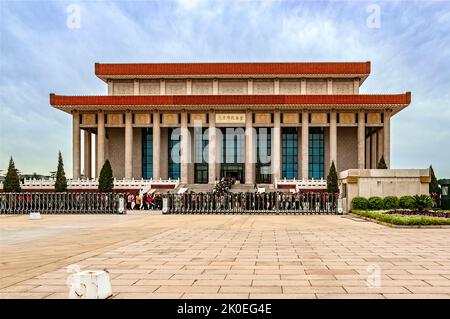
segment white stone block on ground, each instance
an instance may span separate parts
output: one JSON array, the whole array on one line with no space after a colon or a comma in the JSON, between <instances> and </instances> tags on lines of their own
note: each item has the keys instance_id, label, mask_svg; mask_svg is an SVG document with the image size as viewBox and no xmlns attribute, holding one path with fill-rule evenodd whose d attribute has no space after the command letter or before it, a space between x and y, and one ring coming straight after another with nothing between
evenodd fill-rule
<instances>
[{"instance_id":1,"label":"white stone block on ground","mask_svg":"<svg viewBox=\"0 0 450 319\"><path fill-rule=\"evenodd\" d=\"M42 219L41 218L41 214L38 212L31 212L29 216L29 219L34 220Z\"/></svg>"},{"instance_id":2,"label":"white stone block on ground","mask_svg":"<svg viewBox=\"0 0 450 319\"><path fill-rule=\"evenodd\" d=\"M77 273L73 275L72 282L69 294L69 299L104 299L110 297L112 294L112 290L109 273L105 271L97 271L86 270Z\"/></svg>"}]
</instances>

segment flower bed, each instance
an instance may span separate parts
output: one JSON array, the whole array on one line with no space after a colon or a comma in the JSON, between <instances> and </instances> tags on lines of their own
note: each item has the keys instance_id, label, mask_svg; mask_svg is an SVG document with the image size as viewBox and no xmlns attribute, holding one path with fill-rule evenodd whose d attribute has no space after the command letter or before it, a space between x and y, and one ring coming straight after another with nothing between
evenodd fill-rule
<instances>
[{"instance_id":1,"label":"flower bed","mask_svg":"<svg viewBox=\"0 0 450 319\"><path fill-rule=\"evenodd\" d=\"M446 213L449 218L443 217L439 217L423 215L418 215L417 216L417 211L406 211L409 212L416 213L416 214L394 214L384 212L376 211L352 210L351 213L360 216L379 221L385 223L395 225L417 226L432 225L450 225L450 214ZM434 212L437 213L445 213L443 212Z\"/></svg>"},{"instance_id":2,"label":"flower bed","mask_svg":"<svg viewBox=\"0 0 450 319\"><path fill-rule=\"evenodd\" d=\"M391 210L384 213L387 214L393 215L414 216L427 216L443 218L450 218L450 212L446 211L440 211L420 210Z\"/></svg>"}]
</instances>

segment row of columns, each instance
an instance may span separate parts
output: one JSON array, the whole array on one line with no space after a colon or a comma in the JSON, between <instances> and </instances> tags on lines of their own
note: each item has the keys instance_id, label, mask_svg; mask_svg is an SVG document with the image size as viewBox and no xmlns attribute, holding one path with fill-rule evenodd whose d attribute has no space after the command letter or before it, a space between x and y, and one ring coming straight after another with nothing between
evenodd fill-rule
<instances>
[{"instance_id":1,"label":"row of columns","mask_svg":"<svg viewBox=\"0 0 450 319\"><path fill-rule=\"evenodd\" d=\"M256 148L252 120L252 114L249 110L246 115L245 131L246 151L245 179L246 183L254 183ZM275 179L279 179L281 175L281 113L277 109L274 113L274 127L272 139L272 174ZM187 112L181 112L181 183L188 183L188 165L190 161L190 152L191 148L188 129ZM125 114L125 178L130 180L133 176L133 136L132 113L128 111ZM215 124L215 114L212 110L209 115L209 151L208 156L209 160L208 179L209 183L214 183L216 179L217 151L217 146ZM301 132L301 177L308 179L309 145L309 113L304 111L302 115ZM97 178L105 160L105 140L106 136L104 112L98 112L96 143L96 172ZM160 153L161 138L160 121L160 112L154 112L153 119L153 178L159 179L161 174ZM73 178L79 178L81 173L80 117L78 112L73 111ZM365 169L366 138L365 113L359 111L357 132L358 148L358 169ZM378 149L382 149L385 161L388 167L390 166L390 111L385 111L384 116L384 126L381 135L377 137ZM329 154L330 162L337 163L337 113L333 110L330 114ZM92 146L91 133L85 130L84 139L84 175L89 178L93 175L91 170Z\"/></svg>"}]
</instances>

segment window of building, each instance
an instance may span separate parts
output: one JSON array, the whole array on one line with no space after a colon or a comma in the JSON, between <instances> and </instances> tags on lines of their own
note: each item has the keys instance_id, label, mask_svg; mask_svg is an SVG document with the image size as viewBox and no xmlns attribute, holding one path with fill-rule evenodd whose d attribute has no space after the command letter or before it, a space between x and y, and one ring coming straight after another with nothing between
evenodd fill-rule
<instances>
[{"instance_id":1,"label":"window of building","mask_svg":"<svg viewBox=\"0 0 450 319\"><path fill-rule=\"evenodd\" d=\"M291 127L293 128L283 128L282 131L282 178L292 179L294 178L298 178L298 133L297 128Z\"/></svg>"},{"instance_id":2,"label":"window of building","mask_svg":"<svg viewBox=\"0 0 450 319\"><path fill-rule=\"evenodd\" d=\"M220 175L222 177L234 177L242 183L244 182L245 163L245 131L241 128L221 128L222 138L222 159Z\"/></svg>"},{"instance_id":3,"label":"window of building","mask_svg":"<svg viewBox=\"0 0 450 319\"><path fill-rule=\"evenodd\" d=\"M271 176L272 178L271 169L271 128L256 128L257 139L256 137L257 144L256 151L257 149L256 168L256 183L271 183Z\"/></svg>"},{"instance_id":4,"label":"window of building","mask_svg":"<svg viewBox=\"0 0 450 319\"><path fill-rule=\"evenodd\" d=\"M168 177L171 179L176 179L180 178L180 128L169 128L168 131Z\"/></svg>"},{"instance_id":5,"label":"window of building","mask_svg":"<svg viewBox=\"0 0 450 319\"><path fill-rule=\"evenodd\" d=\"M324 128L314 127L309 129L309 179L319 179L324 178Z\"/></svg>"},{"instance_id":6,"label":"window of building","mask_svg":"<svg viewBox=\"0 0 450 319\"><path fill-rule=\"evenodd\" d=\"M153 140L152 128L143 128L142 131L142 178L147 179L149 179L153 177Z\"/></svg>"},{"instance_id":7,"label":"window of building","mask_svg":"<svg viewBox=\"0 0 450 319\"><path fill-rule=\"evenodd\" d=\"M208 142L208 137L206 132L206 128L199 127L195 127L194 130L194 183L208 183L208 154L207 150Z\"/></svg>"},{"instance_id":8,"label":"window of building","mask_svg":"<svg viewBox=\"0 0 450 319\"><path fill-rule=\"evenodd\" d=\"M241 128L227 128L222 130L223 139L222 148L222 157L223 163L244 163L245 161L244 156L245 158L245 131Z\"/></svg>"}]
</instances>

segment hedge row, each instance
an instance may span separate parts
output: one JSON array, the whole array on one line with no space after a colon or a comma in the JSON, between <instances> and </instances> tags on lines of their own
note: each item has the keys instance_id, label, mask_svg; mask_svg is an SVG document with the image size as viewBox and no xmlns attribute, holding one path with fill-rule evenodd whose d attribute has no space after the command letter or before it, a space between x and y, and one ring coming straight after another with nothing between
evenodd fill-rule
<instances>
[{"instance_id":1,"label":"hedge row","mask_svg":"<svg viewBox=\"0 0 450 319\"><path fill-rule=\"evenodd\" d=\"M429 196L425 195L417 195L413 196L403 196L399 198L395 196L388 196L383 198L375 196L369 198L361 197L357 197L353 198L352 203L352 209L359 210L381 210L386 209L386 210L402 208L403 209L430 209L433 205L433 201Z\"/></svg>"},{"instance_id":2,"label":"hedge row","mask_svg":"<svg viewBox=\"0 0 450 319\"><path fill-rule=\"evenodd\" d=\"M450 225L450 218L435 217L429 216L423 216L413 215L409 216L397 215L386 214L381 212L368 211L362 210L353 210L352 213L361 216L366 217L382 222L397 225Z\"/></svg>"}]
</instances>

